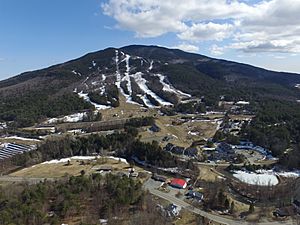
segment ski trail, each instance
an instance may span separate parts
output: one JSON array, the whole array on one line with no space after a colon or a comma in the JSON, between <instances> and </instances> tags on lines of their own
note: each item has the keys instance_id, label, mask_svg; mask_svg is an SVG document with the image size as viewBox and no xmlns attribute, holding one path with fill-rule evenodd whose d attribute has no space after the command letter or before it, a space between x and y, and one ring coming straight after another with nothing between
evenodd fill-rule
<instances>
[{"instance_id":1,"label":"ski trail","mask_svg":"<svg viewBox=\"0 0 300 225\"><path fill-rule=\"evenodd\" d=\"M142 73L141 72L137 72L137 73L133 75L135 81L138 85L141 90L145 93L149 95L155 99L160 105L167 106L173 106L173 104L169 102L168 102L161 98L148 88L147 84L146 86L147 81L146 79L142 77Z\"/></svg>"},{"instance_id":2,"label":"ski trail","mask_svg":"<svg viewBox=\"0 0 300 225\"><path fill-rule=\"evenodd\" d=\"M115 50L115 54L116 54L115 58L116 68L116 80L115 84L118 88L119 89L120 89L121 77L121 75L119 69L119 51L117 50Z\"/></svg>"},{"instance_id":3,"label":"ski trail","mask_svg":"<svg viewBox=\"0 0 300 225\"><path fill-rule=\"evenodd\" d=\"M175 93L175 94L190 98L191 96L192 95L183 92L175 88L170 84L166 83L165 80L166 77L160 74L155 74L155 76L157 76L159 78L160 82L163 86L163 90L169 92Z\"/></svg>"},{"instance_id":4,"label":"ski trail","mask_svg":"<svg viewBox=\"0 0 300 225\"><path fill-rule=\"evenodd\" d=\"M154 61L152 60L150 63L150 65L148 69L148 71L151 71L153 69L153 65Z\"/></svg>"},{"instance_id":5,"label":"ski trail","mask_svg":"<svg viewBox=\"0 0 300 225\"><path fill-rule=\"evenodd\" d=\"M82 91L78 93L77 93L80 98L84 98L82 99L85 100L85 101L90 103L91 104L98 110L102 110L112 108L109 106L105 105L101 105L91 101L88 95L88 93L83 93L83 91Z\"/></svg>"}]
</instances>

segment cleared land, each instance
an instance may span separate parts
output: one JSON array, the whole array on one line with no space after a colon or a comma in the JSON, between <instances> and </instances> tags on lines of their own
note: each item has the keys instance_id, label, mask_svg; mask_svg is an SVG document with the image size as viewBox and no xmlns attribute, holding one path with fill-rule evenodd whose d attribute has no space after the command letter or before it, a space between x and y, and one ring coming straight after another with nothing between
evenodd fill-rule
<instances>
[{"instance_id":1,"label":"cleared land","mask_svg":"<svg viewBox=\"0 0 300 225\"><path fill-rule=\"evenodd\" d=\"M120 161L116 160L109 159L103 158L95 160L71 160L69 165L67 162L58 163L44 164L38 164L34 166L20 170L10 174L10 176L40 178L58 178L66 176L76 176L80 175L83 169L87 175L91 174L96 173L100 166L106 167L107 166L111 167L113 172L127 172L130 167L129 165ZM137 167L134 167L136 171L141 172L144 171Z\"/></svg>"},{"instance_id":2,"label":"cleared land","mask_svg":"<svg viewBox=\"0 0 300 225\"><path fill-rule=\"evenodd\" d=\"M151 142L154 140L159 142L163 146L169 142L176 145L184 147L188 147L195 141L212 137L216 133L217 124L213 121L208 121L190 120L186 122L182 122L180 119L183 115L179 115L175 116L158 116L156 120L156 124L162 129L158 132L151 132L147 130L141 132L142 138L141 140L147 142ZM168 137L168 141L163 142L163 137Z\"/></svg>"}]
</instances>

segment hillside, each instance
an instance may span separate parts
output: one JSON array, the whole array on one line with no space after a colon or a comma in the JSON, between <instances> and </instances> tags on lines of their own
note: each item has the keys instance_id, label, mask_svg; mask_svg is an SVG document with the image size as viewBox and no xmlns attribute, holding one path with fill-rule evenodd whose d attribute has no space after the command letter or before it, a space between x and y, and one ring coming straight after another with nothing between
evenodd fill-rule
<instances>
[{"instance_id":1,"label":"hillside","mask_svg":"<svg viewBox=\"0 0 300 225\"><path fill-rule=\"evenodd\" d=\"M205 105L215 107L221 95L228 100L243 100L255 101L262 98L268 98L292 101L300 100L300 90L294 86L300 83L300 74L274 72L243 64L210 58L205 56L184 52L180 50L151 46L141 46L135 45L121 48L108 48L104 50L88 54L80 58L44 69L25 73L19 75L0 82L0 120L17 122L17 126L26 126L43 119L72 113L88 109L104 109L112 107L118 107L120 95L124 96L127 103L140 105L142 107L150 108L176 106L181 103L192 99L201 97Z\"/></svg>"}]
</instances>

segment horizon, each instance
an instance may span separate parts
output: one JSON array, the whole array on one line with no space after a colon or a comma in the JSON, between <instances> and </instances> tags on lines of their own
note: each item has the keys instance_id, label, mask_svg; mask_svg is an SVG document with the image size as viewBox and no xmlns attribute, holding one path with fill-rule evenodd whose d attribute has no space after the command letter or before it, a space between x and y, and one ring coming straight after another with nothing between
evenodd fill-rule
<instances>
[{"instance_id":1,"label":"horizon","mask_svg":"<svg viewBox=\"0 0 300 225\"><path fill-rule=\"evenodd\" d=\"M77 58L86 54L113 46L117 48L130 45L153 45L174 48L215 58L242 63L274 71L283 72L300 73L298 65L300 58L300 42L298 33L299 25L293 22L298 15L300 8L300 2L289 0L282 2L276 0L220 1L214 0L206 1L204 5L198 0L189 0L191 7L181 2L167 1L163 2L137 0L133 2L125 0L101 0L79 1L75 2L70 0L45 2L41 3L37 0L29 0L25 2L18 0L0 1L0 24L3 32L0 38L0 80L9 78L25 72L41 69ZM215 9L210 14L206 12L210 8ZM174 8L174 4L178 5L179 10Z\"/></svg>"}]
</instances>

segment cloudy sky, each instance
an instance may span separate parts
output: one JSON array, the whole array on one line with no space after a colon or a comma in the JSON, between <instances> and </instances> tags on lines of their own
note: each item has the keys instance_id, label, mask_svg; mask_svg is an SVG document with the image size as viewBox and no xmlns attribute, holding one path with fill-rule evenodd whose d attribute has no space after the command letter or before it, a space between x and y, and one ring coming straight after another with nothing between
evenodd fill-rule
<instances>
[{"instance_id":1,"label":"cloudy sky","mask_svg":"<svg viewBox=\"0 0 300 225\"><path fill-rule=\"evenodd\" d=\"M0 80L25 71L41 68L75 58L91 51L95 51L108 47L119 47L132 44L152 44L181 49L186 51L195 52L209 56L242 62L278 71L300 72L300 0L167 0L53 0L49 1L33 0L0 0Z\"/></svg>"}]
</instances>

